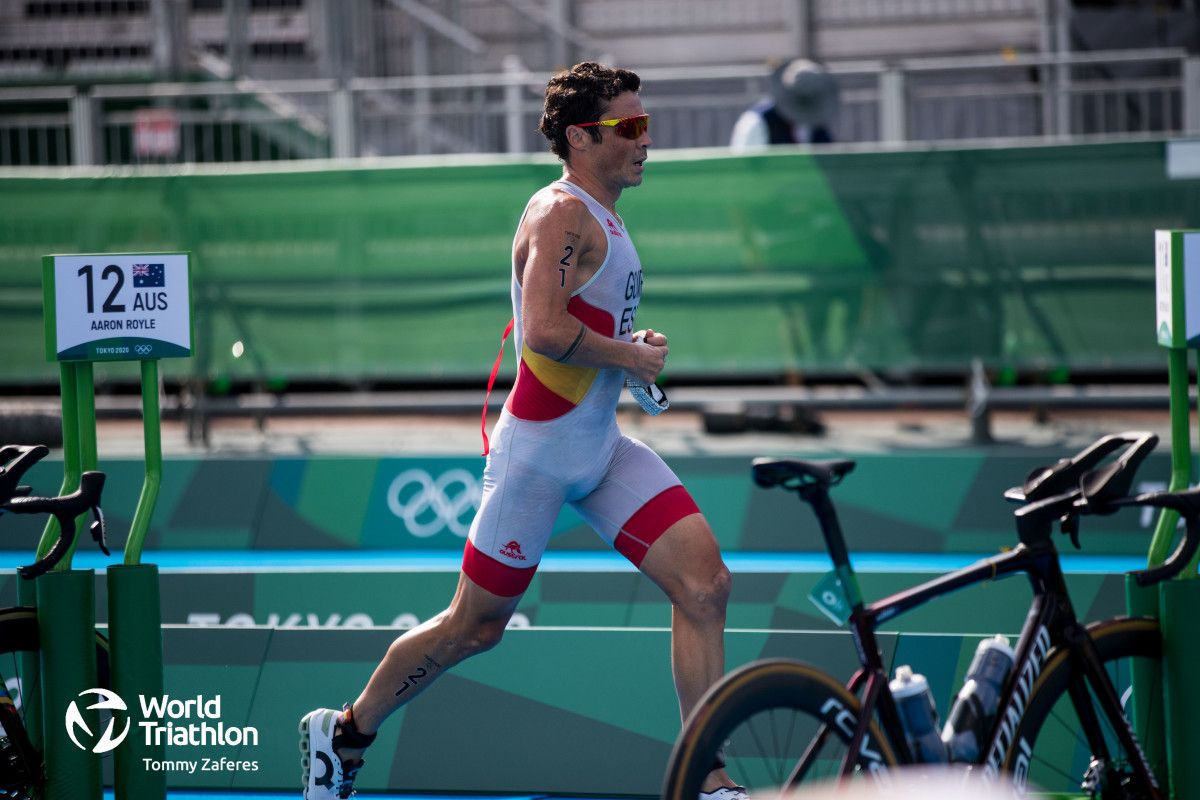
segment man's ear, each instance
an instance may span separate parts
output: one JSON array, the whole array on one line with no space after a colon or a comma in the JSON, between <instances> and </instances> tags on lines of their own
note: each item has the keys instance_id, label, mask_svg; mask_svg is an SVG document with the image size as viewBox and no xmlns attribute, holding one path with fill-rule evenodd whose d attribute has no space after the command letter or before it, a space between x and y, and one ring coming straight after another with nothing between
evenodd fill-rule
<instances>
[{"instance_id":1,"label":"man's ear","mask_svg":"<svg viewBox=\"0 0 1200 800\"><path fill-rule=\"evenodd\" d=\"M567 127L566 134L566 139L569 146L575 150L582 150L587 149L587 145L591 138L583 129L572 125Z\"/></svg>"}]
</instances>

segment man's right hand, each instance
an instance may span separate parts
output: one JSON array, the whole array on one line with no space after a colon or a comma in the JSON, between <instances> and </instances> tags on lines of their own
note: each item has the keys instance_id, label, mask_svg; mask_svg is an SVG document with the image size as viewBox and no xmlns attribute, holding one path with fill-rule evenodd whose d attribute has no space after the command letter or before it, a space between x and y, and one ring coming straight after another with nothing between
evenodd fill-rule
<instances>
[{"instance_id":1,"label":"man's right hand","mask_svg":"<svg viewBox=\"0 0 1200 800\"><path fill-rule=\"evenodd\" d=\"M665 361L669 350L667 345L653 345L640 340L631 343L635 349L634 354L634 364L625 371L632 381L647 385L655 382L665 365Z\"/></svg>"}]
</instances>

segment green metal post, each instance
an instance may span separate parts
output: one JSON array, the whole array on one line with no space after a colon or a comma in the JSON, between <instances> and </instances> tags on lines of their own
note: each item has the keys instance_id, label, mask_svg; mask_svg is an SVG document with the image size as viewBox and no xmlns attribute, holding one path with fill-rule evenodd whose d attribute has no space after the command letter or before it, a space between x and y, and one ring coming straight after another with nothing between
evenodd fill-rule
<instances>
[{"instance_id":1,"label":"green metal post","mask_svg":"<svg viewBox=\"0 0 1200 800\"><path fill-rule=\"evenodd\" d=\"M1195 757L1195 746L1200 740L1200 721L1193 712L1200 704L1200 690L1194 685L1194 671L1200 657L1200 640L1195 635L1195 622L1200 616L1200 581L1195 580L1197 560L1193 558L1189 565L1176 579L1158 585L1158 601L1163 639L1163 680L1165 703L1165 741L1169 779L1169 796L1178 800L1195 797L1200 793L1200 764ZM1190 431L1190 410L1186 395L1187 363L1183 360L1183 382L1185 389L1176 413L1176 392L1172 391L1172 490L1175 483L1175 471L1183 471L1183 464L1176 461L1176 427L1182 428L1183 448L1187 465L1191 464ZM1165 543L1160 553L1151 552L1151 558L1165 559L1175 526L1172 519L1170 528L1162 530L1163 521L1160 517L1160 530L1156 532L1154 544L1159 544L1158 533L1163 532ZM1190 485L1190 469L1180 489Z\"/></svg>"},{"instance_id":2,"label":"green metal post","mask_svg":"<svg viewBox=\"0 0 1200 800\"><path fill-rule=\"evenodd\" d=\"M97 432L95 406L94 372L92 361L75 363L76 373L78 401L77 407L80 450L80 464L83 471L94 470L98 466L97 443Z\"/></svg>"},{"instance_id":3,"label":"green metal post","mask_svg":"<svg viewBox=\"0 0 1200 800\"><path fill-rule=\"evenodd\" d=\"M166 795L166 772L146 769L144 759L165 760L165 746L161 743L147 743L139 726L145 719L138 697L157 698L163 695L163 665L158 567L154 565L115 565L108 568L107 575L110 628L110 653L114 691L126 700L128 711L120 713L118 725L130 724L133 734L115 752L114 786L116 797L122 800L162 800Z\"/></svg>"},{"instance_id":4,"label":"green metal post","mask_svg":"<svg viewBox=\"0 0 1200 800\"><path fill-rule=\"evenodd\" d=\"M1188 350L1184 348L1169 348L1167 352L1171 427L1171 472L1168 490L1178 491L1189 487L1191 479L1190 410L1189 392ZM1133 664L1132 718L1150 719L1155 710L1169 705L1169 694L1165 688L1162 664ZM1146 731L1142 745L1150 763L1161 767L1157 775L1161 786L1168 787L1170 780L1170 751L1167 741L1170 721L1164 720L1162 725L1152 727ZM1161 592L1159 586L1139 587L1130 575L1125 576L1127 612L1132 616L1162 618ZM1160 513L1147 557L1148 566L1160 564L1166 559L1178 526L1179 514L1164 508Z\"/></svg>"},{"instance_id":5,"label":"green metal post","mask_svg":"<svg viewBox=\"0 0 1200 800\"><path fill-rule=\"evenodd\" d=\"M124 563L128 565L140 564L145 537L148 533L161 482L162 470L160 415L158 396L158 362L154 360L141 361L144 429L144 441L146 472L142 489L125 549Z\"/></svg>"},{"instance_id":6,"label":"green metal post","mask_svg":"<svg viewBox=\"0 0 1200 800\"><path fill-rule=\"evenodd\" d=\"M78 362L74 363L77 397L76 406L78 438L79 446L78 461L80 473L98 469L98 464L94 380L94 370L92 362ZM56 568L64 570L70 569L72 560L79 543L80 535L87 523L87 517L81 515L76 522L76 536L67 554Z\"/></svg>"},{"instance_id":7,"label":"green metal post","mask_svg":"<svg viewBox=\"0 0 1200 800\"><path fill-rule=\"evenodd\" d=\"M37 579L38 618L42 656L41 685L45 724L43 734L46 781L45 800L98 800L102 797L101 758L90 750L98 744L99 715L88 708L102 699L93 694L79 694L98 687L95 657L95 572L90 570L55 570ZM81 740L89 749L82 749L69 738L68 709L73 702L92 735L83 734ZM75 728L77 738L82 733Z\"/></svg>"},{"instance_id":8,"label":"green metal post","mask_svg":"<svg viewBox=\"0 0 1200 800\"><path fill-rule=\"evenodd\" d=\"M1168 353L1168 369L1171 429L1171 474L1168 490L1173 492L1185 489L1191 484L1190 408L1189 393L1188 351L1183 348L1169 348ZM1148 566L1154 566L1162 563L1169 554L1179 521L1179 513L1165 508L1160 514L1148 555Z\"/></svg>"},{"instance_id":9,"label":"green metal post","mask_svg":"<svg viewBox=\"0 0 1200 800\"><path fill-rule=\"evenodd\" d=\"M1163 642L1163 674L1167 760L1169 775L1170 797L1185 800L1200 796L1200 761L1196 759L1195 743L1200 741L1200 720L1195 713L1200 703L1200 689L1195 684L1195 668L1200 659L1200 640L1195 634L1197 617L1200 613L1200 580L1170 580L1159 585Z\"/></svg>"},{"instance_id":10,"label":"green metal post","mask_svg":"<svg viewBox=\"0 0 1200 800\"><path fill-rule=\"evenodd\" d=\"M1200 721L1193 713L1200 704L1200 689L1193 680L1196 660L1200 658L1200 641L1195 636L1195 621L1200 615L1200 584L1196 579L1195 558L1176 579L1158 584L1155 592L1163 642L1162 683L1168 797L1184 800L1200 796L1200 764L1194 757L1200 738ZM1171 474L1169 491L1182 491L1192 483L1192 459L1189 392L1188 348L1200 347L1200 328L1196 325L1195 306L1200 295L1200 275L1190 268L1200 254L1200 231L1159 230L1155 232L1156 333L1159 344L1168 347L1171 430ZM1178 533L1178 514L1161 512L1147 558L1150 567L1164 562ZM1134 676L1136 694L1150 690L1138 687L1139 675ZM1128 592L1130 609L1134 608L1134 592ZM1135 709L1146 698L1134 696ZM1161 758L1161 753L1147 753L1153 759Z\"/></svg>"},{"instance_id":11,"label":"green metal post","mask_svg":"<svg viewBox=\"0 0 1200 800\"><path fill-rule=\"evenodd\" d=\"M157 566L140 563L143 544L152 518L161 482L162 466L157 360L141 361L146 474L126 546L123 565L110 567L108 572L110 639L114 689L123 697L160 697L163 693L163 670L160 599ZM166 757L164 744L148 744L140 736L116 751L114 782L117 797L141 800L160 800L166 796L165 772L145 769L145 758L160 761ZM131 705L127 715L135 731L142 720L141 707Z\"/></svg>"}]
</instances>

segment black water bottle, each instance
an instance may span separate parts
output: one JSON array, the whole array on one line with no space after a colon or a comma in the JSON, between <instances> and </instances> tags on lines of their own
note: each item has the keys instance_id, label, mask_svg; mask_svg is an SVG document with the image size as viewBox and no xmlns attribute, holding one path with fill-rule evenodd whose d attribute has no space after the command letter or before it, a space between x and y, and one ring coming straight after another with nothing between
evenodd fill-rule
<instances>
[{"instance_id":1,"label":"black water bottle","mask_svg":"<svg viewBox=\"0 0 1200 800\"><path fill-rule=\"evenodd\" d=\"M952 707L941 735L951 761L962 762L975 762L995 721L1001 692L1016 659L1006 636L998 635L980 643L968 670L966 680Z\"/></svg>"},{"instance_id":2,"label":"black water bottle","mask_svg":"<svg viewBox=\"0 0 1200 800\"><path fill-rule=\"evenodd\" d=\"M938 733L938 717L935 703L925 677L912 671L911 666L903 665L896 668L896 676L889 684L901 718L909 748L918 763L937 763L946 761L946 748Z\"/></svg>"}]
</instances>

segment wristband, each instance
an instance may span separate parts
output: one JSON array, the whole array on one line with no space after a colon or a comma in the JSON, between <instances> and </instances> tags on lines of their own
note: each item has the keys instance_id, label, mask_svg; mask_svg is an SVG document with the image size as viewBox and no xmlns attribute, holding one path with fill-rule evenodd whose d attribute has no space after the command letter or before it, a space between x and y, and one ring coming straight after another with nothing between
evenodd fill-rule
<instances>
[{"instance_id":1,"label":"wristband","mask_svg":"<svg viewBox=\"0 0 1200 800\"><path fill-rule=\"evenodd\" d=\"M669 401L664 391L654 383L647 384L636 381L626 376L625 384L631 395L646 414L656 416L669 409ZM641 342L643 338L639 335L632 338L633 343Z\"/></svg>"},{"instance_id":2,"label":"wristband","mask_svg":"<svg viewBox=\"0 0 1200 800\"><path fill-rule=\"evenodd\" d=\"M662 389L655 384L643 384L632 382L627 378L626 385L631 395L645 413L655 417L669 409L669 401Z\"/></svg>"}]
</instances>

